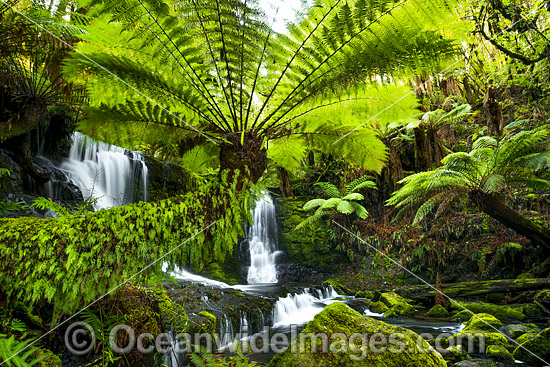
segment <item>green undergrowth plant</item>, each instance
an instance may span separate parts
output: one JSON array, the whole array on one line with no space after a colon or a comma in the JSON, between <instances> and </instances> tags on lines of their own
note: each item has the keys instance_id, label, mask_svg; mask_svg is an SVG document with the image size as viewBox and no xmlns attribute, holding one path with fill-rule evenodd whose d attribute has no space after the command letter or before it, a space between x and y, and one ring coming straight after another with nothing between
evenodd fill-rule
<instances>
[{"instance_id":1,"label":"green undergrowth plant","mask_svg":"<svg viewBox=\"0 0 550 367\"><path fill-rule=\"evenodd\" d=\"M133 204L95 212L88 212L81 215L47 219L33 218L0 219L0 247L3 255L0 261L0 290L10 301L15 299L32 304L45 301L54 304L58 312L71 312L82 304L93 300L127 280L134 282L145 279L149 274L161 272L161 266L165 262L175 266L191 266L198 271L208 263L223 262L227 253L233 251L233 245L242 233L242 224L250 218L251 192L247 190L237 191L237 179L229 181L224 173L221 178L212 180L195 192L157 202Z\"/></svg>"},{"instance_id":2,"label":"green undergrowth plant","mask_svg":"<svg viewBox=\"0 0 550 367\"><path fill-rule=\"evenodd\" d=\"M29 344L32 340L17 340L14 335L7 337L9 336L0 333L0 365L4 365L7 367L30 367L36 365L48 356L34 357L39 348L30 346Z\"/></svg>"}]
</instances>

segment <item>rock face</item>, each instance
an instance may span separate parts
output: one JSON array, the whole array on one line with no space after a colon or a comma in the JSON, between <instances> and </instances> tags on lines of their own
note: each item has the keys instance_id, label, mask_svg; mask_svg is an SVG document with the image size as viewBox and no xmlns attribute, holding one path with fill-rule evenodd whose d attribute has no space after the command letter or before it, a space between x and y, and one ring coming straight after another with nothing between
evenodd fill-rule
<instances>
[{"instance_id":1,"label":"rock face","mask_svg":"<svg viewBox=\"0 0 550 367\"><path fill-rule=\"evenodd\" d=\"M149 175L148 184L148 201L155 201L168 198L176 195L185 193L190 190L189 174L185 169L177 165L159 160L150 156L145 155L145 162L147 166Z\"/></svg>"},{"instance_id":2,"label":"rock face","mask_svg":"<svg viewBox=\"0 0 550 367\"><path fill-rule=\"evenodd\" d=\"M446 362L440 354L434 351L430 351L430 346L415 333L407 329L393 326L358 313L342 303L334 303L328 306L311 321L305 327L296 340L283 352L275 356L268 366L274 367L361 366L400 367L425 367L446 366ZM323 344L321 336L315 342L315 335L326 335L328 341ZM313 346L314 353L310 352Z\"/></svg>"}]
</instances>

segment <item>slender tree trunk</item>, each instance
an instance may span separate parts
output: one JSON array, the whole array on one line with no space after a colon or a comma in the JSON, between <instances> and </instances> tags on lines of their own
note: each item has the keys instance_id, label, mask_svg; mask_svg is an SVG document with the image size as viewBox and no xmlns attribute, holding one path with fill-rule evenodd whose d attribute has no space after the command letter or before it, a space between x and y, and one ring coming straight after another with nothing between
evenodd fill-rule
<instances>
[{"instance_id":1,"label":"slender tree trunk","mask_svg":"<svg viewBox=\"0 0 550 367\"><path fill-rule=\"evenodd\" d=\"M290 196L294 197L294 194L291 187L290 182L288 171L284 168L283 167L279 167L280 179L280 189L283 197L290 197Z\"/></svg>"},{"instance_id":2,"label":"slender tree trunk","mask_svg":"<svg viewBox=\"0 0 550 367\"><path fill-rule=\"evenodd\" d=\"M472 200L481 210L507 227L530 240L534 245L544 247L548 253L550 249L550 230L534 222L517 211L511 208L505 204L503 199L498 195L485 193L481 191L475 191L470 194Z\"/></svg>"},{"instance_id":3,"label":"slender tree trunk","mask_svg":"<svg viewBox=\"0 0 550 367\"><path fill-rule=\"evenodd\" d=\"M498 93L497 89L492 87L487 87L484 98L484 104L485 112L487 120L488 132L490 136L500 135L504 126L504 121L502 109L498 101Z\"/></svg>"}]
</instances>

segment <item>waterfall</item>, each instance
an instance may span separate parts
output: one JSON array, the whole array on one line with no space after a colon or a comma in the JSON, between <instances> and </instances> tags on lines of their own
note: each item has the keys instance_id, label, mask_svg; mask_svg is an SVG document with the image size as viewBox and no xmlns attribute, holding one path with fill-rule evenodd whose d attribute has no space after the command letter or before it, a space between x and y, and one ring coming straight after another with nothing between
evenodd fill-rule
<instances>
[{"instance_id":1,"label":"waterfall","mask_svg":"<svg viewBox=\"0 0 550 367\"><path fill-rule=\"evenodd\" d=\"M96 198L95 210L127 204L136 200L140 191L142 200L147 201L147 184L148 170L142 154L102 142L97 142L76 131L73 136L73 144L68 158L63 161L59 167L81 191L85 198Z\"/></svg>"},{"instance_id":2,"label":"waterfall","mask_svg":"<svg viewBox=\"0 0 550 367\"><path fill-rule=\"evenodd\" d=\"M247 233L247 238L249 247L250 261L250 265L247 277L248 284L269 283L277 283L276 262L276 258L280 251L277 251L277 236L278 232L276 218L275 207L271 200L270 195L264 192L261 197L257 202L253 214L253 222Z\"/></svg>"},{"instance_id":3,"label":"waterfall","mask_svg":"<svg viewBox=\"0 0 550 367\"><path fill-rule=\"evenodd\" d=\"M273 327L283 327L293 325L302 325L313 319L315 315L322 311L325 306L336 301L334 299L340 296L331 285L329 287L321 289L313 289L305 288L301 294L290 294L285 297L279 298L274 307L273 316Z\"/></svg>"}]
</instances>

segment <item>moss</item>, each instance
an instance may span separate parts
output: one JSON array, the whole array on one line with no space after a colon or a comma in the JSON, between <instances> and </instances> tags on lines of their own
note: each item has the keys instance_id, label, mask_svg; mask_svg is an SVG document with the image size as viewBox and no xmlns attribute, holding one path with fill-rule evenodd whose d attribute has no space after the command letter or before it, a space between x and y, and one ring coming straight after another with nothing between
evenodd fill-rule
<instances>
[{"instance_id":1,"label":"moss","mask_svg":"<svg viewBox=\"0 0 550 367\"><path fill-rule=\"evenodd\" d=\"M480 313L472 316L470 320L466 322L466 328L463 330L475 330L492 331L500 329L502 325L501 321L489 314L484 313Z\"/></svg>"},{"instance_id":2,"label":"moss","mask_svg":"<svg viewBox=\"0 0 550 367\"><path fill-rule=\"evenodd\" d=\"M384 312L388 311L388 307L383 303L379 301L378 302L374 302L370 305L370 309L372 312L379 313L386 313Z\"/></svg>"},{"instance_id":3,"label":"moss","mask_svg":"<svg viewBox=\"0 0 550 367\"><path fill-rule=\"evenodd\" d=\"M524 334L516 341L521 344L514 350L513 357L529 364L538 365L542 363L541 359L547 361L550 359L550 327L537 334L524 338L523 337L530 334Z\"/></svg>"},{"instance_id":4,"label":"moss","mask_svg":"<svg viewBox=\"0 0 550 367\"><path fill-rule=\"evenodd\" d=\"M521 320L525 319L525 315L521 311L521 309L515 309L508 306L504 306L496 305L488 303L480 302L452 302L450 307L461 310L467 309L475 313L486 313L492 315L497 318L502 319L508 319Z\"/></svg>"},{"instance_id":5,"label":"moss","mask_svg":"<svg viewBox=\"0 0 550 367\"><path fill-rule=\"evenodd\" d=\"M538 334L535 332L528 332L530 333L525 333L516 338L516 342L519 344L525 343L527 341L535 337Z\"/></svg>"},{"instance_id":6,"label":"moss","mask_svg":"<svg viewBox=\"0 0 550 367\"><path fill-rule=\"evenodd\" d=\"M533 275L531 273L527 272L525 273L521 273L523 274L518 275L516 279L528 279L533 278Z\"/></svg>"},{"instance_id":7,"label":"moss","mask_svg":"<svg viewBox=\"0 0 550 367\"><path fill-rule=\"evenodd\" d=\"M200 325L200 329L202 332L212 334L216 332L217 320L216 316L206 311L202 311L197 314L200 316L202 316Z\"/></svg>"},{"instance_id":8,"label":"moss","mask_svg":"<svg viewBox=\"0 0 550 367\"><path fill-rule=\"evenodd\" d=\"M471 359L471 357L470 356L462 346L463 345L456 345L458 346L453 346L446 349L446 350L448 354L444 358L452 362L458 362L464 360Z\"/></svg>"},{"instance_id":9,"label":"moss","mask_svg":"<svg viewBox=\"0 0 550 367\"><path fill-rule=\"evenodd\" d=\"M389 317L405 315L410 315L414 314L415 310L414 306L408 303L408 300L393 292L387 293L380 293L379 300L385 304L389 309L389 310L384 313L384 317Z\"/></svg>"},{"instance_id":10,"label":"moss","mask_svg":"<svg viewBox=\"0 0 550 367\"><path fill-rule=\"evenodd\" d=\"M361 291L356 291L354 295L356 298L360 298L373 299L374 297L374 292L369 290L363 290Z\"/></svg>"},{"instance_id":11,"label":"moss","mask_svg":"<svg viewBox=\"0 0 550 367\"><path fill-rule=\"evenodd\" d=\"M502 293L489 293L485 298L486 301L490 303L500 303L502 302L504 298L504 294Z\"/></svg>"},{"instance_id":12,"label":"moss","mask_svg":"<svg viewBox=\"0 0 550 367\"><path fill-rule=\"evenodd\" d=\"M483 347L487 348L486 347L490 345L499 345L505 347L509 347L508 341L504 335L498 332L492 332L480 330L466 330L456 333L453 337L456 345L460 345L464 346L468 350L472 350L468 348L471 347L470 343L473 343L473 347L475 352L483 352Z\"/></svg>"},{"instance_id":13,"label":"moss","mask_svg":"<svg viewBox=\"0 0 550 367\"><path fill-rule=\"evenodd\" d=\"M345 286L343 280L340 278L331 278L322 283L325 285L329 285L333 287L337 293L342 294L348 295L352 295L356 294L352 290Z\"/></svg>"},{"instance_id":14,"label":"moss","mask_svg":"<svg viewBox=\"0 0 550 367\"><path fill-rule=\"evenodd\" d=\"M403 366L418 367L445 367L446 363L440 354L434 351L428 352L430 346L415 333L407 329L394 326L360 314L341 303L334 303L328 306L311 321L307 324L296 340L283 352L275 356L268 366L274 367L343 366L368 366L391 367ZM333 343L337 339L335 333L343 333L348 338L355 333L372 338L374 334L384 336L388 341L385 347L385 351L375 352L384 348L381 344L368 347L373 344L370 338L365 345L361 345L359 340L352 346L345 344L340 353L333 350L322 354L321 343L317 343L312 346L317 348L317 352L311 353L312 338L305 335L323 333L329 337L329 346L335 347L339 343ZM399 335L398 339L402 344L392 342L391 335ZM395 352L401 348L400 354ZM300 343L304 348L300 350Z\"/></svg>"},{"instance_id":15,"label":"moss","mask_svg":"<svg viewBox=\"0 0 550 367\"><path fill-rule=\"evenodd\" d=\"M512 339L517 339L521 336L528 333L540 332L540 329L533 324L510 324L512 325L507 325L502 328L503 332L508 333Z\"/></svg>"},{"instance_id":16,"label":"moss","mask_svg":"<svg viewBox=\"0 0 550 367\"><path fill-rule=\"evenodd\" d=\"M492 345L487 347L486 352L486 356L489 358L499 362L510 363L514 363L514 358L512 355L505 347L496 345Z\"/></svg>"},{"instance_id":17,"label":"moss","mask_svg":"<svg viewBox=\"0 0 550 367\"><path fill-rule=\"evenodd\" d=\"M325 223L321 223L312 230L304 231L295 231L295 227L310 215L303 210L303 205L311 198L299 197L294 198L278 198L276 203L280 222L279 241L280 248L285 251L291 261L306 266L322 269L328 272L333 272L340 259L338 252L333 249L328 233L328 227Z\"/></svg>"},{"instance_id":18,"label":"moss","mask_svg":"<svg viewBox=\"0 0 550 367\"><path fill-rule=\"evenodd\" d=\"M440 304L433 306L427 313L427 316L432 317L447 317L449 316L449 312L445 309L445 307Z\"/></svg>"},{"instance_id":19,"label":"moss","mask_svg":"<svg viewBox=\"0 0 550 367\"><path fill-rule=\"evenodd\" d=\"M543 311L537 304L529 303L527 304L522 304L521 307L522 309L524 314L529 317L537 317L542 316L544 315Z\"/></svg>"},{"instance_id":20,"label":"moss","mask_svg":"<svg viewBox=\"0 0 550 367\"><path fill-rule=\"evenodd\" d=\"M38 349L35 353L35 357L38 359L43 358L40 362L35 365L38 367L61 367L62 365L61 359L51 351L47 349Z\"/></svg>"},{"instance_id":21,"label":"moss","mask_svg":"<svg viewBox=\"0 0 550 367\"><path fill-rule=\"evenodd\" d=\"M467 310L463 310L453 315L451 319L453 320L468 321L473 316L472 312L471 312Z\"/></svg>"}]
</instances>

